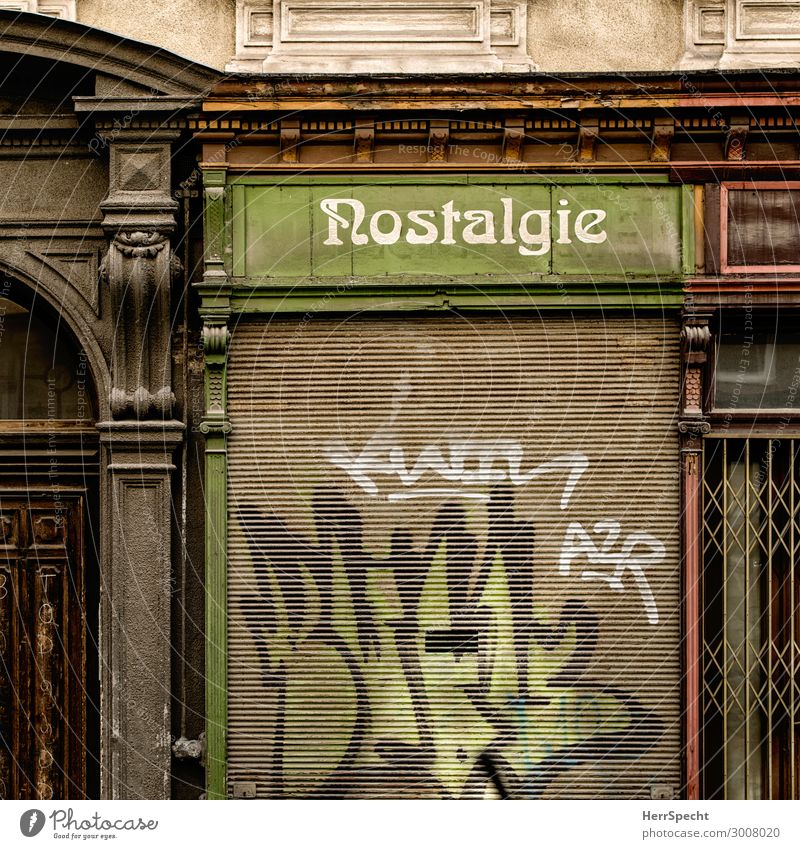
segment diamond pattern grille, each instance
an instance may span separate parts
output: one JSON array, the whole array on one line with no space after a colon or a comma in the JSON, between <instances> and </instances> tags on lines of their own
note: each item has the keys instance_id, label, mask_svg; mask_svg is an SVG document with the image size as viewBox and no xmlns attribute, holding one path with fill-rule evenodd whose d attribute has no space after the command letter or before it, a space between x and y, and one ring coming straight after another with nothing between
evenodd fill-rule
<instances>
[{"instance_id":1,"label":"diamond pattern grille","mask_svg":"<svg viewBox=\"0 0 800 849\"><path fill-rule=\"evenodd\" d=\"M704 452L703 569L702 573L703 633L703 786L705 798L750 799L800 799L798 782L800 715L800 603L798 575L800 552L800 439L737 439L707 439Z\"/></svg>"}]
</instances>

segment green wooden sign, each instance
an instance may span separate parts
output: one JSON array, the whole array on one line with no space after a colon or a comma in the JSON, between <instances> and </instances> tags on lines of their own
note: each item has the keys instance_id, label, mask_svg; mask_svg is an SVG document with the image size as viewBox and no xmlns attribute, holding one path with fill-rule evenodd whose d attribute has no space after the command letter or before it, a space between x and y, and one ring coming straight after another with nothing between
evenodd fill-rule
<instances>
[{"instance_id":1,"label":"green wooden sign","mask_svg":"<svg viewBox=\"0 0 800 849\"><path fill-rule=\"evenodd\" d=\"M591 182L572 180L555 183L517 176L485 178L349 178L321 177L285 180L274 178L239 178L233 183L231 197L232 275L255 283L278 279L308 280L351 277L375 280L406 275L456 278L494 277L507 280L556 275L616 278L678 276L688 269L687 197L683 187L660 183L623 182L595 177Z\"/></svg>"}]
</instances>

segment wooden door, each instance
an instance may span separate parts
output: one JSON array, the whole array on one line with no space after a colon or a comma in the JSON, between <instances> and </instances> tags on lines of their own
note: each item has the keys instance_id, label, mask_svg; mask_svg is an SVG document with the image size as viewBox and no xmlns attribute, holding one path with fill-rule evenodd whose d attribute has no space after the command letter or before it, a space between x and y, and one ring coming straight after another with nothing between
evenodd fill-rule
<instances>
[{"instance_id":1,"label":"wooden door","mask_svg":"<svg viewBox=\"0 0 800 849\"><path fill-rule=\"evenodd\" d=\"M86 794L87 760L87 705L91 700L87 683L87 630L84 541L85 497L79 493L34 497L26 493L0 493L0 799L45 799L84 798Z\"/></svg>"}]
</instances>

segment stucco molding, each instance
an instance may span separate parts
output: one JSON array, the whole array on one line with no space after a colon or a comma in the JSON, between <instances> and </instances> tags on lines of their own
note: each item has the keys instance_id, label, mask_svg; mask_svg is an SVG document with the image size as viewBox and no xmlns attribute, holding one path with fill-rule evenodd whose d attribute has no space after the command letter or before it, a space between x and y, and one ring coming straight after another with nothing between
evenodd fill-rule
<instances>
[{"instance_id":1,"label":"stucco molding","mask_svg":"<svg viewBox=\"0 0 800 849\"><path fill-rule=\"evenodd\" d=\"M236 31L236 53L226 68L232 72L333 73L351 72L392 73L530 71L535 69L527 51L527 3L522 0L442 0L435 4L412 0L237 0Z\"/></svg>"},{"instance_id":2,"label":"stucco molding","mask_svg":"<svg viewBox=\"0 0 800 849\"><path fill-rule=\"evenodd\" d=\"M0 0L0 9L21 12L37 13L67 20L76 20L76 0Z\"/></svg>"},{"instance_id":3,"label":"stucco molding","mask_svg":"<svg viewBox=\"0 0 800 849\"><path fill-rule=\"evenodd\" d=\"M683 69L715 68L728 69L762 67L795 67L800 49L800 3L795 0L684 0L685 52L680 64Z\"/></svg>"}]
</instances>

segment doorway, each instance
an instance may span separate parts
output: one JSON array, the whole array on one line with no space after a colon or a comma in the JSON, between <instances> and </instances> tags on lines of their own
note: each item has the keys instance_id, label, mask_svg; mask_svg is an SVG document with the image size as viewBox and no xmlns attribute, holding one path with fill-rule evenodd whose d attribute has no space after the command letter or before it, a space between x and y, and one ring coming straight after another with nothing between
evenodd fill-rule
<instances>
[{"instance_id":1,"label":"doorway","mask_svg":"<svg viewBox=\"0 0 800 849\"><path fill-rule=\"evenodd\" d=\"M24 296L18 301L0 297L0 799L78 799L99 797L99 721L98 614L100 595L97 550L98 435L93 423L93 393L85 356L57 318L43 303L25 302Z\"/></svg>"}]
</instances>

